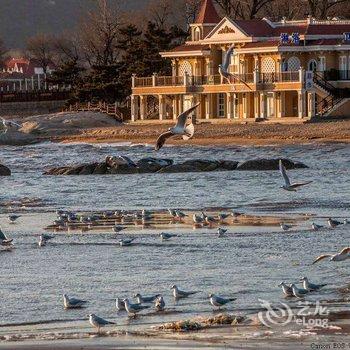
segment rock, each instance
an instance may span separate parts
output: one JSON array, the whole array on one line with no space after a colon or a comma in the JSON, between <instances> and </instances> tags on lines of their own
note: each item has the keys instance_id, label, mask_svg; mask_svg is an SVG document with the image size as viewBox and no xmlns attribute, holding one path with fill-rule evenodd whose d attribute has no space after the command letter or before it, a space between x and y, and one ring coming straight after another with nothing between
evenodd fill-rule
<instances>
[{"instance_id":1,"label":"rock","mask_svg":"<svg viewBox=\"0 0 350 350\"><path fill-rule=\"evenodd\" d=\"M4 145L21 146L36 143L41 141L38 138L33 135L28 135L24 133L17 131L9 131L5 133L4 132L0 132L0 145Z\"/></svg>"},{"instance_id":2,"label":"rock","mask_svg":"<svg viewBox=\"0 0 350 350\"><path fill-rule=\"evenodd\" d=\"M195 172L202 171L190 165L178 164L174 164L160 169L158 172L159 173L176 173L191 172Z\"/></svg>"},{"instance_id":3,"label":"rock","mask_svg":"<svg viewBox=\"0 0 350 350\"><path fill-rule=\"evenodd\" d=\"M98 165L98 163L91 163L93 164L88 164L84 165L80 172L79 171L79 175L90 175L94 173L95 169Z\"/></svg>"},{"instance_id":4,"label":"rock","mask_svg":"<svg viewBox=\"0 0 350 350\"><path fill-rule=\"evenodd\" d=\"M225 170L236 170L239 163L240 162L235 161L231 161L221 160L223 161L219 161L219 168Z\"/></svg>"},{"instance_id":5,"label":"rock","mask_svg":"<svg viewBox=\"0 0 350 350\"><path fill-rule=\"evenodd\" d=\"M69 169L65 171L62 175L79 175L82 170L88 165L86 164L82 165L74 166L67 168Z\"/></svg>"},{"instance_id":6,"label":"rock","mask_svg":"<svg viewBox=\"0 0 350 350\"><path fill-rule=\"evenodd\" d=\"M218 161L204 160L197 159L193 160L189 160L182 163L183 166L189 166L194 168L198 170L196 171L211 171L215 170L219 167L219 163Z\"/></svg>"},{"instance_id":7,"label":"rock","mask_svg":"<svg viewBox=\"0 0 350 350\"><path fill-rule=\"evenodd\" d=\"M107 174L134 174L138 172L137 168L126 164L122 164L115 167L109 168L108 167Z\"/></svg>"},{"instance_id":8,"label":"rock","mask_svg":"<svg viewBox=\"0 0 350 350\"><path fill-rule=\"evenodd\" d=\"M158 171L164 167L168 166L173 165L173 160L169 159L160 159L149 157L148 158L144 158L140 160L136 163L138 170L139 173L153 173Z\"/></svg>"},{"instance_id":9,"label":"rock","mask_svg":"<svg viewBox=\"0 0 350 350\"><path fill-rule=\"evenodd\" d=\"M102 175L107 173L108 169L108 167L106 163L105 162L103 163L98 163L94 170L92 174L97 175Z\"/></svg>"},{"instance_id":10,"label":"rock","mask_svg":"<svg viewBox=\"0 0 350 350\"><path fill-rule=\"evenodd\" d=\"M249 160L238 165L237 170L253 170L257 171L274 170L279 170L279 162L280 158L276 159L261 159ZM300 162L294 162L288 159L281 158L283 163L286 168L287 169L306 168L308 167L304 164Z\"/></svg>"},{"instance_id":11,"label":"rock","mask_svg":"<svg viewBox=\"0 0 350 350\"><path fill-rule=\"evenodd\" d=\"M11 174L11 170L7 167L3 165L0 164L0 176L10 176Z\"/></svg>"}]
</instances>

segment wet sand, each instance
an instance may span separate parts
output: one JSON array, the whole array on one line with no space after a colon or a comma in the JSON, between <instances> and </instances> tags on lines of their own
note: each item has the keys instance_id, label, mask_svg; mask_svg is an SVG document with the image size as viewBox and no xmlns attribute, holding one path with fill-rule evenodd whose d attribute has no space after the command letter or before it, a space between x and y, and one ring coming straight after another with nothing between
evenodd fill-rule
<instances>
[{"instance_id":1,"label":"wet sand","mask_svg":"<svg viewBox=\"0 0 350 350\"><path fill-rule=\"evenodd\" d=\"M323 142L350 142L350 120L340 120L339 121L312 123L294 123L290 124L282 123L251 123L247 124L231 123L223 123L217 124L203 123L196 126L195 138L185 143L191 145L244 145L289 144ZM94 143L117 142L148 143L153 144L160 133L166 130L172 124L156 124L140 124L136 125L128 124L112 127L87 129L74 133L66 133L60 136L48 135L51 140L58 142L89 142ZM172 139L167 143L173 145L184 144L183 140Z\"/></svg>"}]
</instances>

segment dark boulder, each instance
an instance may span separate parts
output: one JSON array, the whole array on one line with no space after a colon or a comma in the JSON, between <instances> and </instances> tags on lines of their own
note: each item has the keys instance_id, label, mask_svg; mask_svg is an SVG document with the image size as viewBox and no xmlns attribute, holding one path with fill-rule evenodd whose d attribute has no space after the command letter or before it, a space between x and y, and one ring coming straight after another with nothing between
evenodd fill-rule
<instances>
[{"instance_id":1,"label":"dark boulder","mask_svg":"<svg viewBox=\"0 0 350 350\"><path fill-rule=\"evenodd\" d=\"M196 171L212 171L216 170L219 166L219 162L218 161L204 160L198 159L194 159L196 160L189 160L182 163L181 165L186 166L192 167L196 169L198 170Z\"/></svg>"},{"instance_id":2,"label":"dark boulder","mask_svg":"<svg viewBox=\"0 0 350 350\"><path fill-rule=\"evenodd\" d=\"M308 167L304 164L300 162L294 162L288 159L283 158L279 158L277 159L261 159L249 160L238 165L237 170L247 170L258 171L275 170L279 170L279 160L281 159L286 169L306 168Z\"/></svg>"},{"instance_id":3,"label":"dark boulder","mask_svg":"<svg viewBox=\"0 0 350 350\"><path fill-rule=\"evenodd\" d=\"M202 171L190 165L180 164L174 164L160 169L158 172L159 173L178 173L191 172L195 172Z\"/></svg>"},{"instance_id":4,"label":"dark boulder","mask_svg":"<svg viewBox=\"0 0 350 350\"><path fill-rule=\"evenodd\" d=\"M154 173L167 166L173 165L173 160L169 159L160 159L149 157L148 158L144 158L138 161L137 163L138 173Z\"/></svg>"},{"instance_id":5,"label":"dark boulder","mask_svg":"<svg viewBox=\"0 0 350 350\"><path fill-rule=\"evenodd\" d=\"M111 168L108 168L107 173L108 174L134 174L138 172L136 167L127 165L128 164L121 164Z\"/></svg>"},{"instance_id":6,"label":"dark boulder","mask_svg":"<svg viewBox=\"0 0 350 350\"><path fill-rule=\"evenodd\" d=\"M11 170L7 167L3 165L0 164L0 176L10 176L11 174Z\"/></svg>"},{"instance_id":7,"label":"dark boulder","mask_svg":"<svg viewBox=\"0 0 350 350\"><path fill-rule=\"evenodd\" d=\"M235 161L231 161L221 160L223 161L219 161L219 169L222 170L227 170L229 171L236 170L239 163L240 162Z\"/></svg>"},{"instance_id":8,"label":"dark boulder","mask_svg":"<svg viewBox=\"0 0 350 350\"><path fill-rule=\"evenodd\" d=\"M90 163L92 164L87 164L83 166L83 167L79 173L79 175L90 175L94 173L96 166L97 168L98 163Z\"/></svg>"},{"instance_id":9,"label":"dark boulder","mask_svg":"<svg viewBox=\"0 0 350 350\"><path fill-rule=\"evenodd\" d=\"M106 163L105 162L103 163L98 163L95 168L92 174L97 175L102 175L107 173L108 171L108 167Z\"/></svg>"}]
</instances>

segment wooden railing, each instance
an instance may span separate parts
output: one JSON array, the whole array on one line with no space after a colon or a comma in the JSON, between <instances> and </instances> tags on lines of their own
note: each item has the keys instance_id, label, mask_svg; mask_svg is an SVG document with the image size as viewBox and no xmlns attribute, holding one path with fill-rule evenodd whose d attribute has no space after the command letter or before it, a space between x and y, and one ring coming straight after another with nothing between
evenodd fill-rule
<instances>
[{"instance_id":1,"label":"wooden railing","mask_svg":"<svg viewBox=\"0 0 350 350\"><path fill-rule=\"evenodd\" d=\"M69 105L69 106L63 109L63 111L67 112L68 111L92 111L104 113L110 116L112 116L118 121L123 122L124 118L123 114L119 109L116 103L112 104L109 104L105 102L91 103L93 102L77 102L77 103Z\"/></svg>"},{"instance_id":2,"label":"wooden railing","mask_svg":"<svg viewBox=\"0 0 350 350\"><path fill-rule=\"evenodd\" d=\"M135 76L134 87L170 86L190 86L213 85L229 84L226 79L222 79L220 75L187 76L159 76L155 75L154 77L136 78ZM266 83L289 82L298 82L300 78L299 71L292 71L290 72L262 73L257 74L257 83ZM231 84L239 84L243 82L248 83L254 83L254 73L245 73L243 74L236 74L232 79Z\"/></svg>"}]
</instances>

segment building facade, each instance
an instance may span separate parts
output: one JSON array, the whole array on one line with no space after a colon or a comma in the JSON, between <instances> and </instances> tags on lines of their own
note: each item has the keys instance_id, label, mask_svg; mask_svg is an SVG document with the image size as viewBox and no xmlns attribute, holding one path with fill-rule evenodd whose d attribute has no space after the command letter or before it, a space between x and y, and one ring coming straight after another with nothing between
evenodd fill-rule
<instances>
[{"instance_id":1,"label":"building facade","mask_svg":"<svg viewBox=\"0 0 350 350\"><path fill-rule=\"evenodd\" d=\"M178 114L198 102L202 103L195 113L196 120L247 120L287 118L309 118L319 115L342 115L350 109L350 94L347 88L350 88L350 20L342 20L336 19L321 21L309 17L304 20L292 21L282 20L275 23L267 19L237 20L219 17L211 0L203 0L198 16L190 28L191 36L186 43L170 51L161 53L162 57L170 59L172 63L172 76L132 77L131 116L132 121L152 119L166 120L176 118ZM238 78L230 83L222 80L218 72L218 65L222 63L227 50L234 43L234 54L232 55L229 69Z\"/></svg>"}]
</instances>

